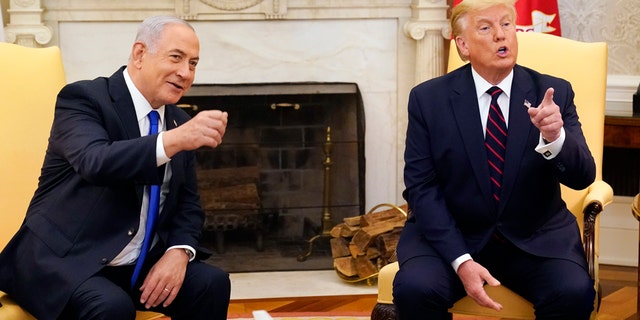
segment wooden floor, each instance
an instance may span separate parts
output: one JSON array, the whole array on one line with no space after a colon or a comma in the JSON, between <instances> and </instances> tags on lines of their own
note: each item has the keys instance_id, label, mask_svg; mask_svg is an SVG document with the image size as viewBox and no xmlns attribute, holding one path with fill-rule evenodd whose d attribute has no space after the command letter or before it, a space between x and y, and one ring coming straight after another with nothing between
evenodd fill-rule
<instances>
[{"instance_id":1,"label":"wooden floor","mask_svg":"<svg viewBox=\"0 0 640 320\"><path fill-rule=\"evenodd\" d=\"M270 312L327 312L331 311L342 312L370 312L376 303L376 295L345 296L326 297L309 297L294 299L283 298L279 299L230 301L229 315L249 314L254 310L266 310ZM600 270L600 275L603 297L598 319L603 320L627 320L638 319L636 312L637 277L637 268L601 265ZM469 319L459 317L457 319Z\"/></svg>"}]
</instances>

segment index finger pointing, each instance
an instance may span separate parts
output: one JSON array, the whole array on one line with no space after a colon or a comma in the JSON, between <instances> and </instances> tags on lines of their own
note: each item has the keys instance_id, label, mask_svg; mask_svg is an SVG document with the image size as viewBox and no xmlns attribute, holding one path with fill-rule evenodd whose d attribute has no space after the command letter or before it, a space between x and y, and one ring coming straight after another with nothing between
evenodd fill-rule
<instances>
[{"instance_id":1,"label":"index finger pointing","mask_svg":"<svg viewBox=\"0 0 640 320\"><path fill-rule=\"evenodd\" d=\"M553 101L554 89L551 87L546 90L545 95L542 102L539 107L542 108L547 105L550 105L554 103Z\"/></svg>"}]
</instances>

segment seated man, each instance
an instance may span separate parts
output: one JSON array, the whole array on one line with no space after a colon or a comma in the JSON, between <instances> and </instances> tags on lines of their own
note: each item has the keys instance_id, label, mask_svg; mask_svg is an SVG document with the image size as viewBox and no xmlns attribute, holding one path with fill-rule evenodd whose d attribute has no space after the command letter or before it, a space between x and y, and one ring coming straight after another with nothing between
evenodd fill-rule
<instances>
[{"instance_id":1,"label":"seated man","mask_svg":"<svg viewBox=\"0 0 640 320\"><path fill-rule=\"evenodd\" d=\"M595 179L595 163L584 138L573 101L574 94L569 83L516 64L517 52L515 0L464 0L453 9L451 24L459 55L470 63L444 76L424 82L413 89L409 98L404 177L406 188L403 194L411 211L397 247L400 267L394 281L394 299L400 319L452 319L447 309L466 294L481 306L500 310L502 305L488 296L483 286L505 285L533 304L537 319L588 319L593 309L595 291L590 277L577 223L561 198L560 183L575 189L587 188Z\"/></svg>"},{"instance_id":2,"label":"seated man","mask_svg":"<svg viewBox=\"0 0 640 320\"><path fill-rule=\"evenodd\" d=\"M188 23L177 17L150 17L141 24L127 65L116 71L111 77L73 83L66 86L58 94L53 124L38 186L28 209L24 223L0 255L0 290L5 291L38 319L134 319L138 310L152 310L164 313L174 319L226 319L230 295L230 282L227 272L201 262L196 250L204 219L197 190L194 149L206 146L215 147L220 144L227 124L227 114L217 110L202 111L192 119L175 104L192 86L199 57L199 42L194 30Z\"/></svg>"}]
</instances>

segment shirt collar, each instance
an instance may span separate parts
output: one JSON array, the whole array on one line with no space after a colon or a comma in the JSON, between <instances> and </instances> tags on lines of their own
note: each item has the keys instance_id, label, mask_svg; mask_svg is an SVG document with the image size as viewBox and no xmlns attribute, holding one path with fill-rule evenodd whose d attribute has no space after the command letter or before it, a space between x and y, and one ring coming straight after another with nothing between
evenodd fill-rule
<instances>
[{"instance_id":1,"label":"shirt collar","mask_svg":"<svg viewBox=\"0 0 640 320\"><path fill-rule=\"evenodd\" d=\"M123 72L125 82L130 93L132 98L138 122L139 122L144 118L146 118L150 111L154 110L153 109L150 104L142 94L137 88L133 82L126 67ZM159 112L159 124L161 127L164 122L164 113L165 107L164 105L155 110Z\"/></svg>"},{"instance_id":2,"label":"shirt collar","mask_svg":"<svg viewBox=\"0 0 640 320\"><path fill-rule=\"evenodd\" d=\"M472 74L475 85L477 97L478 98L487 92L487 90L494 86L494 85L490 83L480 76L472 66ZM512 85L513 77L513 68L508 75L499 83L497 85L503 92L508 99L510 97L510 93Z\"/></svg>"}]
</instances>

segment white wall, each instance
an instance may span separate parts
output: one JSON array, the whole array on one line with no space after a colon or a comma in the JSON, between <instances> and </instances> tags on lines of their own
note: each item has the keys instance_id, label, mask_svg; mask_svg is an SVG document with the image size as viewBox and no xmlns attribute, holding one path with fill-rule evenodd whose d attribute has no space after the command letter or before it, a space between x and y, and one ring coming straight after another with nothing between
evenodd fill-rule
<instances>
[{"instance_id":1,"label":"white wall","mask_svg":"<svg viewBox=\"0 0 640 320\"><path fill-rule=\"evenodd\" d=\"M638 226L638 222L633 216L631 212L631 205L632 197L614 196L614 202L606 207L601 214L600 237L600 263L605 264L629 266L638 266L638 245L639 241Z\"/></svg>"}]
</instances>

